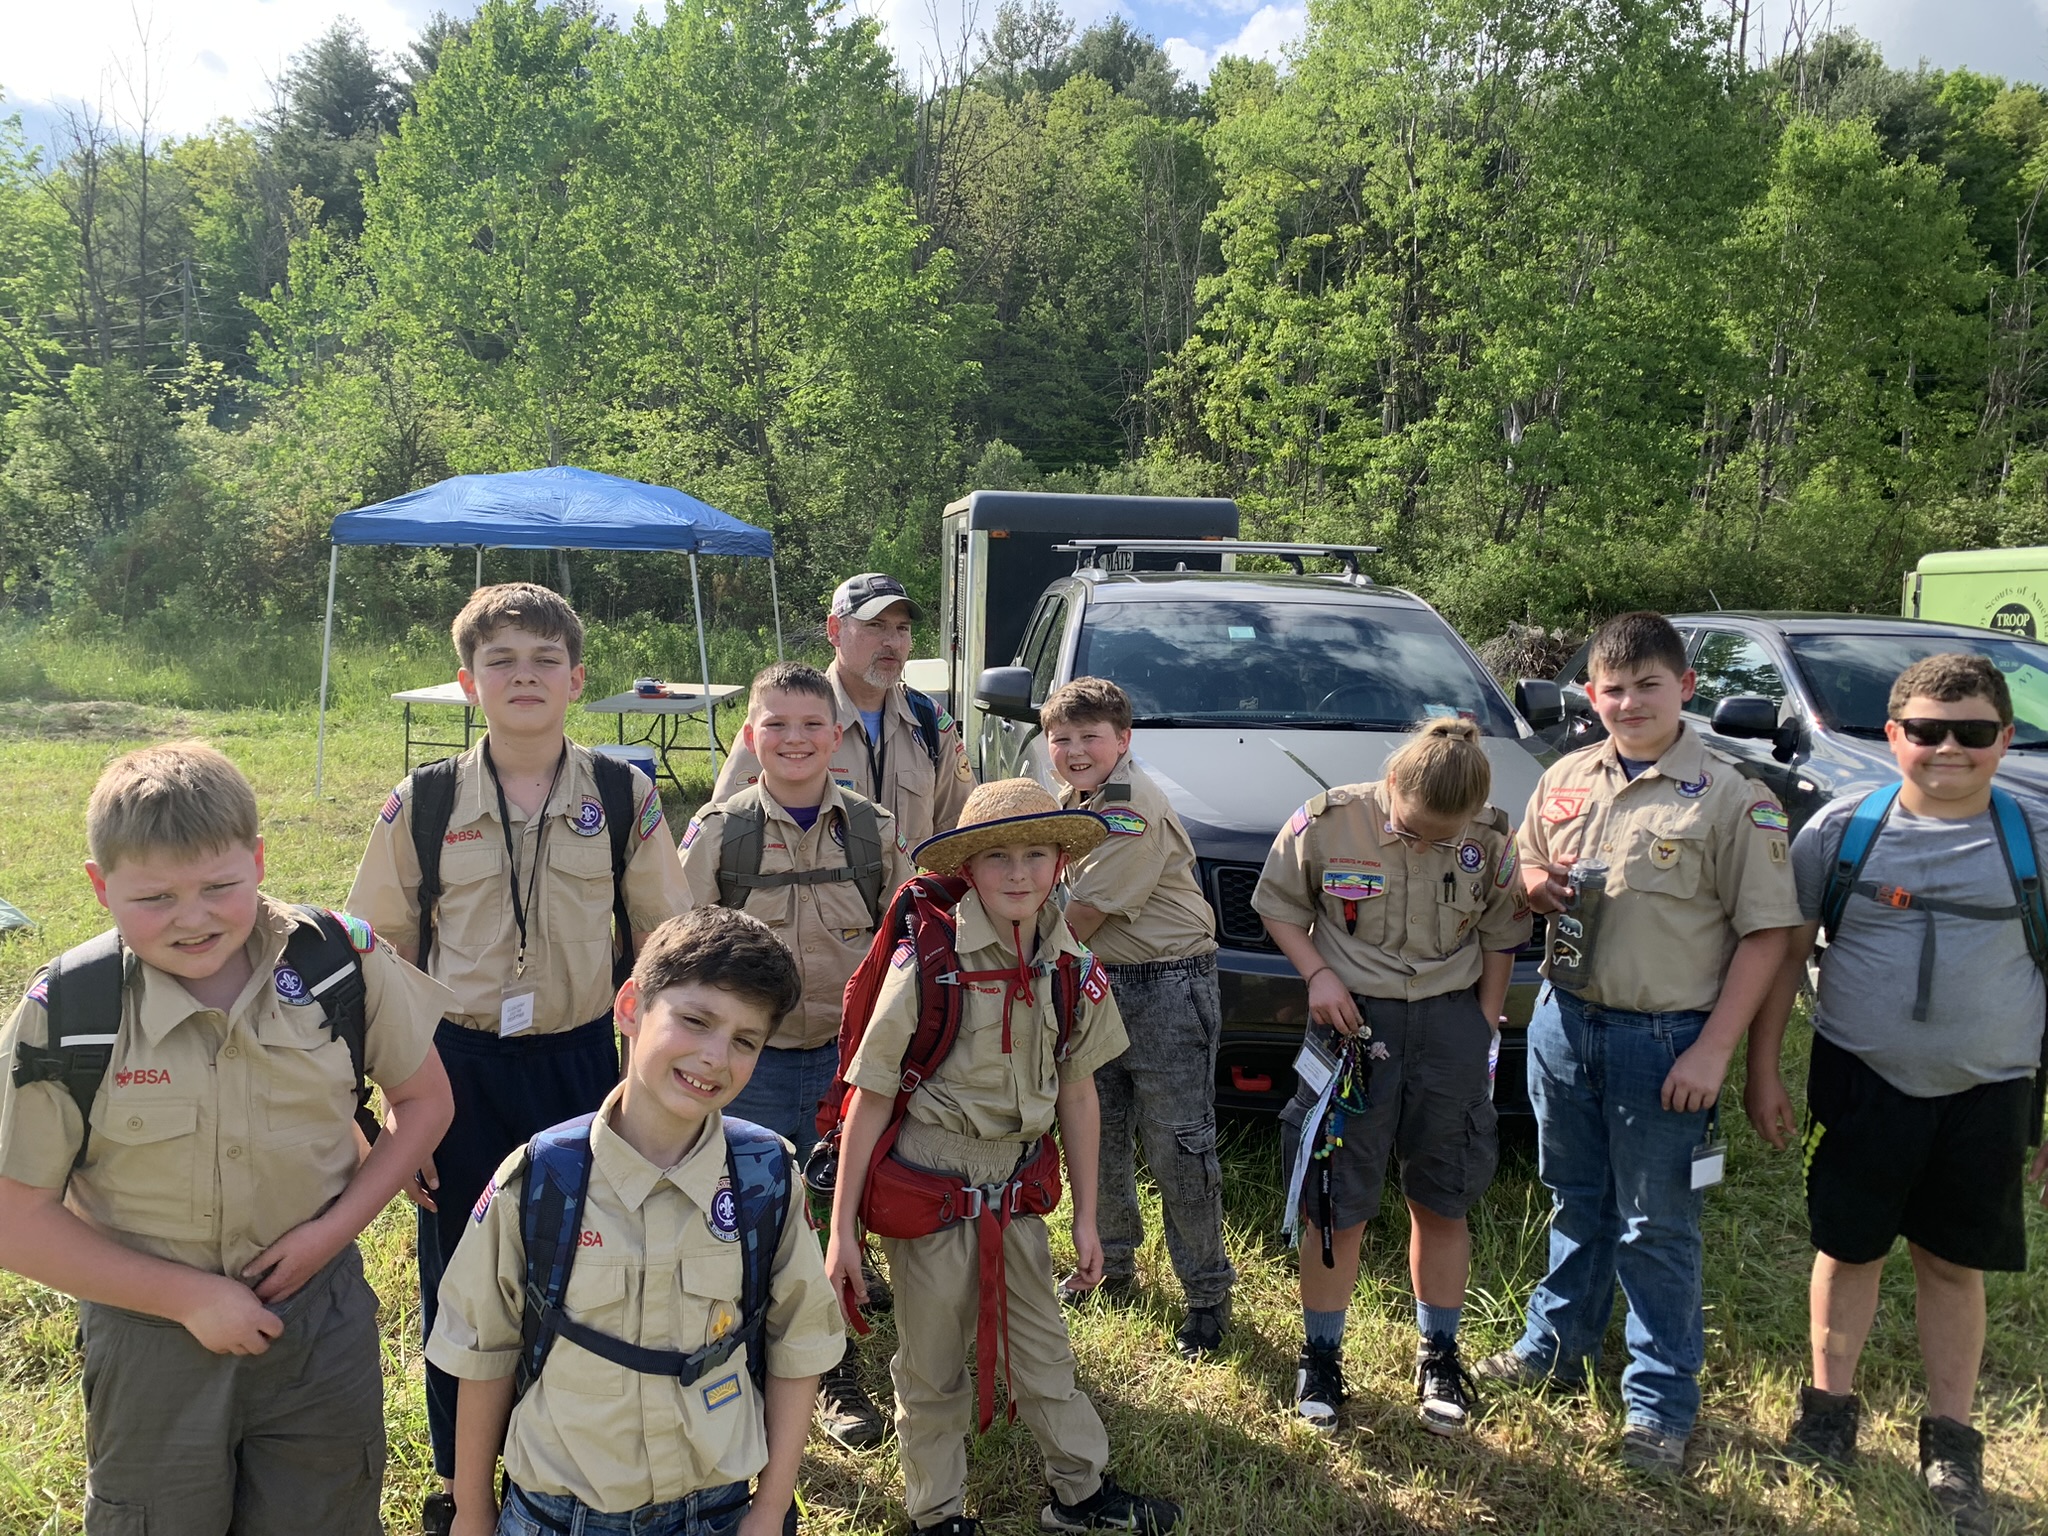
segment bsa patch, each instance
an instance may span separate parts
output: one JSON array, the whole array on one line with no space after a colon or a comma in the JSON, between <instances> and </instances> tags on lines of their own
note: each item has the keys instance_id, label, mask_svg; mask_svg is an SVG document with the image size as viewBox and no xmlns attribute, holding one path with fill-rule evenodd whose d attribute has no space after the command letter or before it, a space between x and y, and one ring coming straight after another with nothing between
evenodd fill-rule
<instances>
[{"instance_id":1,"label":"bsa patch","mask_svg":"<svg viewBox=\"0 0 2048 1536\"><path fill-rule=\"evenodd\" d=\"M1494 884L1497 888L1507 889L1518 870L1518 855L1515 843L1511 840L1504 843L1495 871Z\"/></svg>"},{"instance_id":2,"label":"bsa patch","mask_svg":"<svg viewBox=\"0 0 2048 1536\"><path fill-rule=\"evenodd\" d=\"M1375 899L1384 896L1385 875L1330 869L1325 869L1322 879L1322 892L1349 901L1358 901Z\"/></svg>"},{"instance_id":3,"label":"bsa patch","mask_svg":"<svg viewBox=\"0 0 2048 1536\"><path fill-rule=\"evenodd\" d=\"M843 818L832 818L828 828L830 836L836 845L843 849L846 845L846 836L843 824Z\"/></svg>"},{"instance_id":4,"label":"bsa patch","mask_svg":"<svg viewBox=\"0 0 2048 1536\"><path fill-rule=\"evenodd\" d=\"M1110 987L1106 973L1100 962L1091 954L1082 978L1081 989L1091 1002L1100 1003L1109 995Z\"/></svg>"},{"instance_id":5,"label":"bsa patch","mask_svg":"<svg viewBox=\"0 0 2048 1536\"><path fill-rule=\"evenodd\" d=\"M947 712L941 709L937 718L937 729L942 733L951 730L955 724L953 717Z\"/></svg>"},{"instance_id":6,"label":"bsa patch","mask_svg":"<svg viewBox=\"0 0 2048 1536\"><path fill-rule=\"evenodd\" d=\"M497 1187L495 1180L487 1183L472 1209L471 1216L474 1223L481 1224L494 1198Z\"/></svg>"},{"instance_id":7,"label":"bsa patch","mask_svg":"<svg viewBox=\"0 0 2048 1536\"><path fill-rule=\"evenodd\" d=\"M900 853L907 856L909 853L909 847L900 831L896 835L896 845Z\"/></svg>"},{"instance_id":8,"label":"bsa patch","mask_svg":"<svg viewBox=\"0 0 2048 1536\"><path fill-rule=\"evenodd\" d=\"M855 780L849 775L845 775L835 772L833 775L834 781L841 789L850 791L855 788Z\"/></svg>"},{"instance_id":9,"label":"bsa patch","mask_svg":"<svg viewBox=\"0 0 2048 1536\"><path fill-rule=\"evenodd\" d=\"M1751 805L1748 814L1752 824L1761 830L1783 832L1788 831L1789 823L1787 815L1775 802L1764 800Z\"/></svg>"},{"instance_id":10,"label":"bsa patch","mask_svg":"<svg viewBox=\"0 0 2048 1536\"><path fill-rule=\"evenodd\" d=\"M1305 803L1295 812L1286 825L1288 833L1295 836L1301 836L1308 828L1311 818L1308 808Z\"/></svg>"},{"instance_id":11,"label":"bsa patch","mask_svg":"<svg viewBox=\"0 0 2048 1536\"><path fill-rule=\"evenodd\" d=\"M1770 862L1782 865L1787 862L1787 854L1785 841L1773 839L1768 845Z\"/></svg>"},{"instance_id":12,"label":"bsa patch","mask_svg":"<svg viewBox=\"0 0 2048 1536\"><path fill-rule=\"evenodd\" d=\"M380 820L387 825L394 822L402 807L402 800L398 789L394 790L380 811Z\"/></svg>"},{"instance_id":13,"label":"bsa patch","mask_svg":"<svg viewBox=\"0 0 2048 1536\"><path fill-rule=\"evenodd\" d=\"M732 1373L701 1389L707 1411L715 1411L738 1400L742 1396L739 1374Z\"/></svg>"},{"instance_id":14,"label":"bsa patch","mask_svg":"<svg viewBox=\"0 0 2048 1536\"><path fill-rule=\"evenodd\" d=\"M376 947L377 939L369 923L348 913L329 909L329 915L337 920L345 929L353 948L360 953L371 953Z\"/></svg>"},{"instance_id":15,"label":"bsa patch","mask_svg":"<svg viewBox=\"0 0 2048 1536\"><path fill-rule=\"evenodd\" d=\"M1703 769L1699 779L1689 782L1681 781L1676 786L1677 792L1682 796L1689 798L1698 798L1706 792L1712 781L1710 772Z\"/></svg>"},{"instance_id":16,"label":"bsa patch","mask_svg":"<svg viewBox=\"0 0 2048 1536\"><path fill-rule=\"evenodd\" d=\"M639 811L636 823L636 830L640 841L646 841L660 824L663 815L658 788L651 787Z\"/></svg>"},{"instance_id":17,"label":"bsa patch","mask_svg":"<svg viewBox=\"0 0 2048 1536\"><path fill-rule=\"evenodd\" d=\"M310 992L302 976L290 965L278 965L274 972L274 987L278 996L287 1004L302 1005L310 1001Z\"/></svg>"},{"instance_id":18,"label":"bsa patch","mask_svg":"<svg viewBox=\"0 0 2048 1536\"><path fill-rule=\"evenodd\" d=\"M1468 840L1460 844L1457 855L1459 867L1467 874L1478 872L1484 866L1484 854L1482 846L1476 841Z\"/></svg>"},{"instance_id":19,"label":"bsa patch","mask_svg":"<svg viewBox=\"0 0 2048 1536\"><path fill-rule=\"evenodd\" d=\"M707 1213L707 1225L713 1236L727 1243L738 1239L738 1220L737 1199L728 1177L722 1177Z\"/></svg>"},{"instance_id":20,"label":"bsa patch","mask_svg":"<svg viewBox=\"0 0 2048 1536\"><path fill-rule=\"evenodd\" d=\"M916 953L914 943L906 938L898 943L892 954L891 963L893 968L900 970L909 968L914 961Z\"/></svg>"},{"instance_id":21,"label":"bsa patch","mask_svg":"<svg viewBox=\"0 0 2048 1536\"><path fill-rule=\"evenodd\" d=\"M701 821L695 817L691 818L680 841L681 849L686 850L691 847L701 828Z\"/></svg>"},{"instance_id":22,"label":"bsa patch","mask_svg":"<svg viewBox=\"0 0 2048 1536\"><path fill-rule=\"evenodd\" d=\"M1140 813L1124 808L1113 808L1100 813L1111 835L1141 837L1148 828L1147 819Z\"/></svg>"},{"instance_id":23,"label":"bsa patch","mask_svg":"<svg viewBox=\"0 0 2048 1536\"><path fill-rule=\"evenodd\" d=\"M604 816L601 802L584 797L576 814L571 820L572 829L579 835L587 837L600 832L604 826Z\"/></svg>"},{"instance_id":24,"label":"bsa patch","mask_svg":"<svg viewBox=\"0 0 2048 1536\"><path fill-rule=\"evenodd\" d=\"M842 928L837 930L842 942L851 944L857 941L866 940L870 930L858 928Z\"/></svg>"},{"instance_id":25,"label":"bsa patch","mask_svg":"<svg viewBox=\"0 0 2048 1536\"><path fill-rule=\"evenodd\" d=\"M1540 814L1545 823L1562 823L1573 819L1580 815L1591 794L1591 789L1581 787L1552 789L1546 796Z\"/></svg>"},{"instance_id":26,"label":"bsa patch","mask_svg":"<svg viewBox=\"0 0 2048 1536\"><path fill-rule=\"evenodd\" d=\"M48 990L47 977L39 977L36 981L28 990L27 995L28 999L42 1005L47 1004Z\"/></svg>"},{"instance_id":27,"label":"bsa patch","mask_svg":"<svg viewBox=\"0 0 2048 1536\"><path fill-rule=\"evenodd\" d=\"M1668 870L1674 868L1680 861L1681 845L1675 841L1659 839L1653 842L1649 850L1649 859L1653 868L1660 870Z\"/></svg>"}]
</instances>

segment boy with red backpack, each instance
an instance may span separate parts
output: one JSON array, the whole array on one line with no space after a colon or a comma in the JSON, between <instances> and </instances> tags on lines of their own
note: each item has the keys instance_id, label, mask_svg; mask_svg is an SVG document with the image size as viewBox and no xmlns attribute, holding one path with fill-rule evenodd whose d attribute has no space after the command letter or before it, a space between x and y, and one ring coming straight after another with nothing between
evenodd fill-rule
<instances>
[{"instance_id":1,"label":"boy with red backpack","mask_svg":"<svg viewBox=\"0 0 2048 1536\"><path fill-rule=\"evenodd\" d=\"M1057 1119L1073 1194L1077 1278L1092 1285L1103 1271L1094 1213L1100 1120L1093 1071L1125 1050L1126 1036L1101 965L1076 941L1049 897L1066 862L1096 848L1107 832L1095 812L1064 809L1035 781L1016 779L980 786L969 796L956 829L924 841L914 852L923 876L900 891L868 957L850 984L841 1046L845 1100L827 1102L820 1129L840 1139L826 1275L845 1301L862 1299L861 1227L883 1238L900 1316L920 1320L900 1333L892 1373L910 1527L921 1536L976 1536L981 1523L964 1515L965 1435L975 1401L965 1362L971 1340L980 1364L979 1427L993 1422L993 1370L1006 1369L1011 1413L1023 1416L1042 1452L1052 1488L1038 1520L1044 1530L1173 1530L1181 1514L1175 1503L1121 1489L1106 1473L1108 1438L1094 1407L1077 1387L1043 1219L1059 1201L1059 1155L1049 1134Z\"/></svg>"}]
</instances>

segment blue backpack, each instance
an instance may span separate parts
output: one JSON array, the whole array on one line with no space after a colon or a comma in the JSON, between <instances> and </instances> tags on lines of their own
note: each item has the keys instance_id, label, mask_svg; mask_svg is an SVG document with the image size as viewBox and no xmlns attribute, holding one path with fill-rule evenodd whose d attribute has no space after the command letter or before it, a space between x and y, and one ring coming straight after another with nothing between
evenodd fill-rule
<instances>
[{"instance_id":1,"label":"blue backpack","mask_svg":"<svg viewBox=\"0 0 2048 1536\"><path fill-rule=\"evenodd\" d=\"M748 1368L758 1391L764 1388L766 1367L763 1341L772 1259L788 1215L792 1191L792 1158L780 1137L749 1121L728 1117L723 1120L729 1184L716 1198L719 1204L729 1199L742 1257L741 1320L737 1327L694 1352L652 1349L602 1334L570 1318L562 1307L579 1242L592 1160L590 1130L595 1115L587 1114L538 1133L528 1142L528 1166L520 1207L524 1268L521 1353L516 1375L516 1393L521 1396L540 1375L555 1338L565 1338L605 1360L642 1374L672 1377L687 1387L746 1346Z\"/></svg>"}]
</instances>

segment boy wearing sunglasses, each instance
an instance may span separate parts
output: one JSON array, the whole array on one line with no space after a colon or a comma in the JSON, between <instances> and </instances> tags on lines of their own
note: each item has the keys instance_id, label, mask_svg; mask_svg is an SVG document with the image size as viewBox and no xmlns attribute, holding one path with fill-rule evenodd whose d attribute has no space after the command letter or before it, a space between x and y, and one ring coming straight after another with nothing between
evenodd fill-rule
<instances>
[{"instance_id":1,"label":"boy wearing sunglasses","mask_svg":"<svg viewBox=\"0 0 2048 1536\"><path fill-rule=\"evenodd\" d=\"M2043 1042L2044 982L2027 943L2016 881L1993 802L1993 777L2014 733L2008 683L1986 657L1951 652L1916 662L1891 687L1886 735L1903 778L1858 870L1848 832L1862 797L1836 799L1803 828L1791 849L1803 923L1753 1028L1744 1106L1761 1137L1780 1150L1793 1138L1796 1120L1778 1068L1785 1026L1824 919L1830 930L1820 961L1804 1140L1810 1232L1817 1252L1809 1290L1813 1371L1784 1451L1792 1461L1835 1472L1853 1461L1859 1412L1852 1379L1877 1309L1881 1271L1897 1236L1906 1237L1916 1279L1918 1336L1927 1379L1928 1411L1919 1421L1920 1472L1936 1504L1961 1533L1995 1529L1982 1481L1983 1436L1969 1425L1986 1328L1984 1270L2023 1270L2026 1257L2022 1174L2040 1117L2032 1086ZM2048 850L2048 813L2018 801L2033 847ZM2031 1177L2048 1172L2047 1149L2032 1158Z\"/></svg>"}]
</instances>

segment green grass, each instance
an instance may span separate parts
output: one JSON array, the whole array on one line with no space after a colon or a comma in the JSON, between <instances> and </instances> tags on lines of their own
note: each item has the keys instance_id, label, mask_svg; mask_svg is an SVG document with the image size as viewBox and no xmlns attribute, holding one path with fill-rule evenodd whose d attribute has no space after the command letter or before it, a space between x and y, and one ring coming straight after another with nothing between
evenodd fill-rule
<instances>
[{"instance_id":1,"label":"green grass","mask_svg":"<svg viewBox=\"0 0 2048 1536\"><path fill-rule=\"evenodd\" d=\"M1372 1227L1345 1350L1353 1401L1340 1434L1328 1442L1293 1423L1285 1407L1299 1327L1293 1255L1278 1244L1277 1142L1270 1122L1231 1123L1224 1151L1231 1250L1240 1271L1236 1325L1219 1360L1188 1366L1171 1351L1178 1297L1150 1204L1142 1305L1127 1314L1091 1304L1072 1323L1084 1384L1108 1420L1116 1472L1132 1485L1182 1499L1194 1532L1320 1536L1347 1532L1686 1533L1934 1531L1912 1477L1919 1394L1909 1270L1896 1256L1863 1371L1865 1465L1845 1492L1773 1477L1764 1456L1783 1431L1806 1369L1805 1282L1809 1259L1795 1156L1768 1154L1743 1125L1732 1125L1729 1180L1708 1197L1706 1401L1688 1483L1663 1491L1620 1474L1610 1456L1620 1430L1618 1320L1598 1383L1583 1396L1492 1392L1478 1433L1457 1444L1428 1435L1414 1419L1408 1378L1413 1336L1404 1217L1396 1207ZM0 938L0 990L15 996L44 958L103 926L81 871L83 802L102 763L125 746L187 734L214 740L249 772L264 805L271 892L285 898L340 902L369 819L401 773L398 710L380 694L447 676L434 644L351 652L351 687L330 727L327 799L310 796L314 722L304 706L200 711L188 706L205 668L157 663L109 640L78 643L0 632L0 692L30 695L0 706L0 892L39 920L38 930ZM0 1274L0 1534L77 1532L83 1485L83 1426L69 1301ZM2048 1275L1991 1277L1991 1323L1979 1422L1990 1432L1989 1477L2007 1530L2038 1529L2048 1508ZM383 1308L391 1451L385 1514L393 1533L411 1531L429 1481L408 1212L392 1208L370 1230L364 1247ZM1513 1342L1523 1301L1542 1270L1547 1203L1528 1147L1510 1141L1497 1182L1474 1216L1475 1269L1464 1342L1474 1355ZM859 1459L814 1436L802 1480L809 1532L878 1533L901 1528L900 1482L891 1447ZM1000 1536L1033 1531L1042 1478L1028 1433L1005 1425L974 1445L968 1505ZM297 668L248 643L237 697L284 696ZM885 1318L864 1355L871 1387L884 1395L893 1324ZM685 812L708 791L709 761L698 758L670 812ZM586 740L610 739L610 723L578 715L571 727ZM2048 1217L2029 1206L2037 1252ZM207 666L225 665L235 648L224 641ZM631 680L633 658L614 656L620 679ZM719 680L744 678L738 652ZM1055 1253L1072 1257L1056 1216Z\"/></svg>"}]
</instances>

